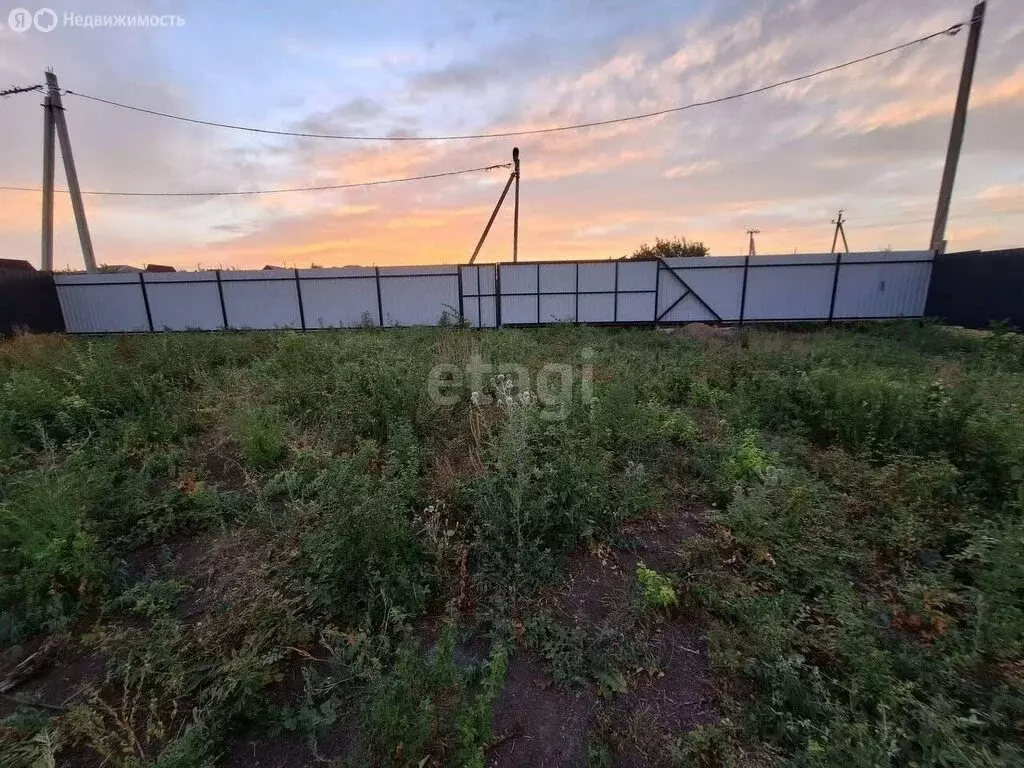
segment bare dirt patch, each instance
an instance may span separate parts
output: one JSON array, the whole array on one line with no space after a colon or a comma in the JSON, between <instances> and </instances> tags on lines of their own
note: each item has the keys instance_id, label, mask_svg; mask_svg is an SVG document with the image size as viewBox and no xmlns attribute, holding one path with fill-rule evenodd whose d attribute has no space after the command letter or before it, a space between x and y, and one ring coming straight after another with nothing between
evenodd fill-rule
<instances>
[{"instance_id":1,"label":"bare dirt patch","mask_svg":"<svg viewBox=\"0 0 1024 768\"><path fill-rule=\"evenodd\" d=\"M0 718L9 715L20 707L38 708L53 711L58 711L73 705L82 690L103 680L105 665L100 655L83 651L75 642L37 638L8 649L0 656L0 680L12 680L0 700ZM28 674L15 678L15 670L28 668Z\"/></svg>"},{"instance_id":2,"label":"bare dirt patch","mask_svg":"<svg viewBox=\"0 0 1024 768\"><path fill-rule=\"evenodd\" d=\"M539 603L562 623L592 633L613 631L654 658L654 668L623 669L626 690L602 698L593 684L578 690L565 690L555 686L539 660L524 650L512 659L506 684L495 710L494 734L499 743L492 752L492 765L574 766L586 763L591 744L611 750L619 766L667 765L672 760L667 745L694 727L717 721L707 645L700 619L679 611L647 617L638 616L635 604L635 568L640 561L664 574L680 569L680 545L699 531L704 519L699 509L681 507L632 523L623 530L626 546L578 552L573 558L565 582L542 597Z\"/></svg>"},{"instance_id":3,"label":"bare dirt patch","mask_svg":"<svg viewBox=\"0 0 1024 768\"><path fill-rule=\"evenodd\" d=\"M595 720L597 697L593 690L565 691L554 686L539 663L525 653L518 653L511 659L505 686L494 710L493 731L496 746L491 750L489 766L576 766L586 763L588 734Z\"/></svg>"}]
</instances>

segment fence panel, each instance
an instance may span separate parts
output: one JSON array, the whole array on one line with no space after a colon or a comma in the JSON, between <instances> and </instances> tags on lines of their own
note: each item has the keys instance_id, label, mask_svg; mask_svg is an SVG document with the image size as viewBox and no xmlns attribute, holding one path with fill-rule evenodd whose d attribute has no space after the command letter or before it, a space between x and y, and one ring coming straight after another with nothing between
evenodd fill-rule
<instances>
[{"instance_id":1,"label":"fence panel","mask_svg":"<svg viewBox=\"0 0 1024 768\"><path fill-rule=\"evenodd\" d=\"M840 262L833 317L839 319L883 317L920 317L924 312L932 266L932 254L879 252L869 253L844 254Z\"/></svg>"},{"instance_id":2,"label":"fence panel","mask_svg":"<svg viewBox=\"0 0 1024 768\"><path fill-rule=\"evenodd\" d=\"M508 325L537 324L540 320L540 264L526 264L504 265L499 266L499 278L501 290L500 300L500 309L502 324Z\"/></svg>"},{"instance_id":3,"label":"fence panel","mask_svg":"<svg viewBox=\"0 0 1024 768\"><path fill-rule=\"evenodd\" d=\"M579 263L577 314L578 323L611 323L615 321L616 313L615 287L617 262L607 263Z\"/></svg>"},{"instance_id":4,"label":"fence panel","mask_svg":"<svg viewBox=\"0 0 1024 768\"><path fill-rule=\"evenodd\" d=\"M993 322L1006 322L1017 328L1024 328L1024 249L1017 249L984 252L980 251L942 254L935 259L924 313L949 323L971 328L988 328Z\"/></svg>"},{"instance_id":5,"label":"fence panel","mask_svg":"<svg viewBox=\"0 0 1024 768\"><path fill-rule=\"evenodd\" d=\"M437 325L444 315L453 321L458 319L459 296L457 267L422 267L406 268L396 267L379 269L382 314L385 326Z\"/></svg>"},{"instance_id":6,"label":"fence panel","mask_svg":"<svg viewBox=\"0 0 1024 768\"><path fill-rule=\"evenodd\" d=\"M216 271L175 273L141 273L148 302L154 330L184 331L189 330L214 330L224 328Z\"/></svg>"},{"instance_id":7,"label":"fence panel","mask_svg":"<svg viewBox=\"0 0 1024 768\"><path fill-rule=\"evenodd\" d=\"M379 325L379 311L376 276L374 268L354 267L298 270L306 328L335 328Z\"/></svg>"},{"instance_id":8,"label":"fence panel","mask_svg":"<svg viewBox=\"0 0 1024 768\"><path fill-rule=\"evenodd\" d=\"M150 330L145 301L138 273L56 275L54 278L67 330L76 333L132 332Z\"/></svg>"},{"instance_id":9,"label":"fence panel","mask_svg":"<svg viewBox=\"0 0 1024 768\"><path fill-rule=\"evenodd\" d=\"M0 268L0 336L20 331L43 332L57 332L65 330L60 304L52 273L25 269L10 269Z\"/></svg>"},{"instance_id":10,"label":"fence panel","mask_svg":"<svg viewBox=\"0 0 1024 768\"><path fill-rule=\"evenodd\" d=\"M244 271L225 271L221 273L223 294L228 326L233 329L268 329L301 328L303 323L298 299L297 284L294 270L283 269Z\"/></svg>"},{"instance_id":11,"label":"fence panel","mask_svg":"<svg viewBox=\"0 0 1024 768\"><path fill-rule=\"evenodd\" d=\"M831 254L805 256L769 256L752 258L748 268L746 302L744 314L746 320L796 320L827 319L829 315L835 271L836 256Z\"/></svg>"},{"instance_id":12,"label":"fence panel","mask_svg":"<svg viewBox=\"0 0 1024 768\"><path fill-rule=\"evenodd\" d=\"M494 328L498 325L496 288L496 265L482 265L478 266L460 266L460 281L462 292L462 314L472 327Z\"/></svg>"}]
</instances>

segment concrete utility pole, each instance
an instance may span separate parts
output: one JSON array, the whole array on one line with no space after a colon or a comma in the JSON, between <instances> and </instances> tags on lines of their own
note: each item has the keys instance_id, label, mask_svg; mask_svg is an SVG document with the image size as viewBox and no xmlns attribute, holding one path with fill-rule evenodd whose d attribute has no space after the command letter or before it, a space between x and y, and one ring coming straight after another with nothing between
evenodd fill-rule
<instances>
[{"instance_id":1,"label":"concrete utility pole","mask_svg":"<svg viewBox=\"0 0 1024 768\"><path fill-rule=\"evenodd\" d=\"M849 254L849 250L843 225L845 220L843 218L844 211L841 208L838 212L837 218L832 220L832 223L836 225L831 249L830 253L835 253L838 239L841 235L845 252Z\"/></svg>"},{"instance_id":2,"label":"concrete utility pole","mask_svg":"<svg viewBox=\"0 0 1024 768\"><path fill-rule=\"evenodd\" d=\"M749 236L749 242L748 257L752 257L756 256L756 250L754 238L754 235L759 234L761 230L751 229L746 231Z\"/></svg>"},{"instance_id":3,"label":"concrete utility pole","mask_svg":"<svg viewBox=\"0 0 1024 768\"><path fill-rule=\"evenodd\" d=\"M982 0L973 9L965 55L950 137L931 238L930 249L943 253L946 245L945 234L954 183L965 129L968 106L981 34L986 8L986 1Z\"/></svg>"},{"instance_id":4,"label":"concrete utility pole","mask_svg":"<svg viewBox=\"0 0 1024 768\"><path fill-rule=\"evenodd\" d=\"M53 203L55 151L55 127L51 97L46 94L44 102L43 167L41 241L41 270L46 271L53 271Z\"/></svg>"},{"instance_id":5,"label":"concrete utility pole","mask_svg":"<svg viewBox=\"0 0 1024 768\"><path fill-rule=\"evenodd\" d=\"M96 264L71 147L70 139L56 75L48 70L45 74L50 103L59 142L78 232L84 262L87 272L97 272Z\"/></svg>"}]
</instances>

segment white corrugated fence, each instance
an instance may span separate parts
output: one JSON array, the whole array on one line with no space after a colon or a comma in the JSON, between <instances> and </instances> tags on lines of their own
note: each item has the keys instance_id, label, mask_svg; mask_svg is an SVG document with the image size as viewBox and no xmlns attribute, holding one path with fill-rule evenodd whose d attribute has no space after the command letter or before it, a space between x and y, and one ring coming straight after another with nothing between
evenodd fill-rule
<instances>
[{"instance_id":1,"label":"white corrugated fence","mask_svg":"<svg viewBox=\"0 0 1024 768\"><path fill-rule=\"evenodd\" d=\"M68 332L93 333L241 329L310 329L367 326L434 326L445 317L477 328L567 322L610 324L779 321L921 317L924 311L933 256L930 251L739 257L682 258L651 261L596 261L364 268L235 270L165 273L103 273L55 275L55 281Z\"/></svg>"}]
</instances>

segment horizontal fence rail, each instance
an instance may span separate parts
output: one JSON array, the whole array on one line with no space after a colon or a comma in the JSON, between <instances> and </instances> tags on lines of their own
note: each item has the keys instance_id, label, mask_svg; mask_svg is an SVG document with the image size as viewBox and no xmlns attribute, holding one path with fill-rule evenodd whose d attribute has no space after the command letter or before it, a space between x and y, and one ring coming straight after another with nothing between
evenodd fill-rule
<instances>
[{"instance_id":1,"label":"horizontal fence rail","mask_svg":"<svg viewBox=\"0 0 1024 768\"><path fill-rule=\"evenodd\" d=\"M307 329L436 325L446 319L479 328L567 323L638 325L698 322L768 322L919 317L924 313L933 259L931 251L772 256L685 258L637 261L525 262L505 264L314 269L226 270L166 273L68 274L54 277L67 331L77 333L97 333L239 329Z\"/></svg>"}]
</instances>

